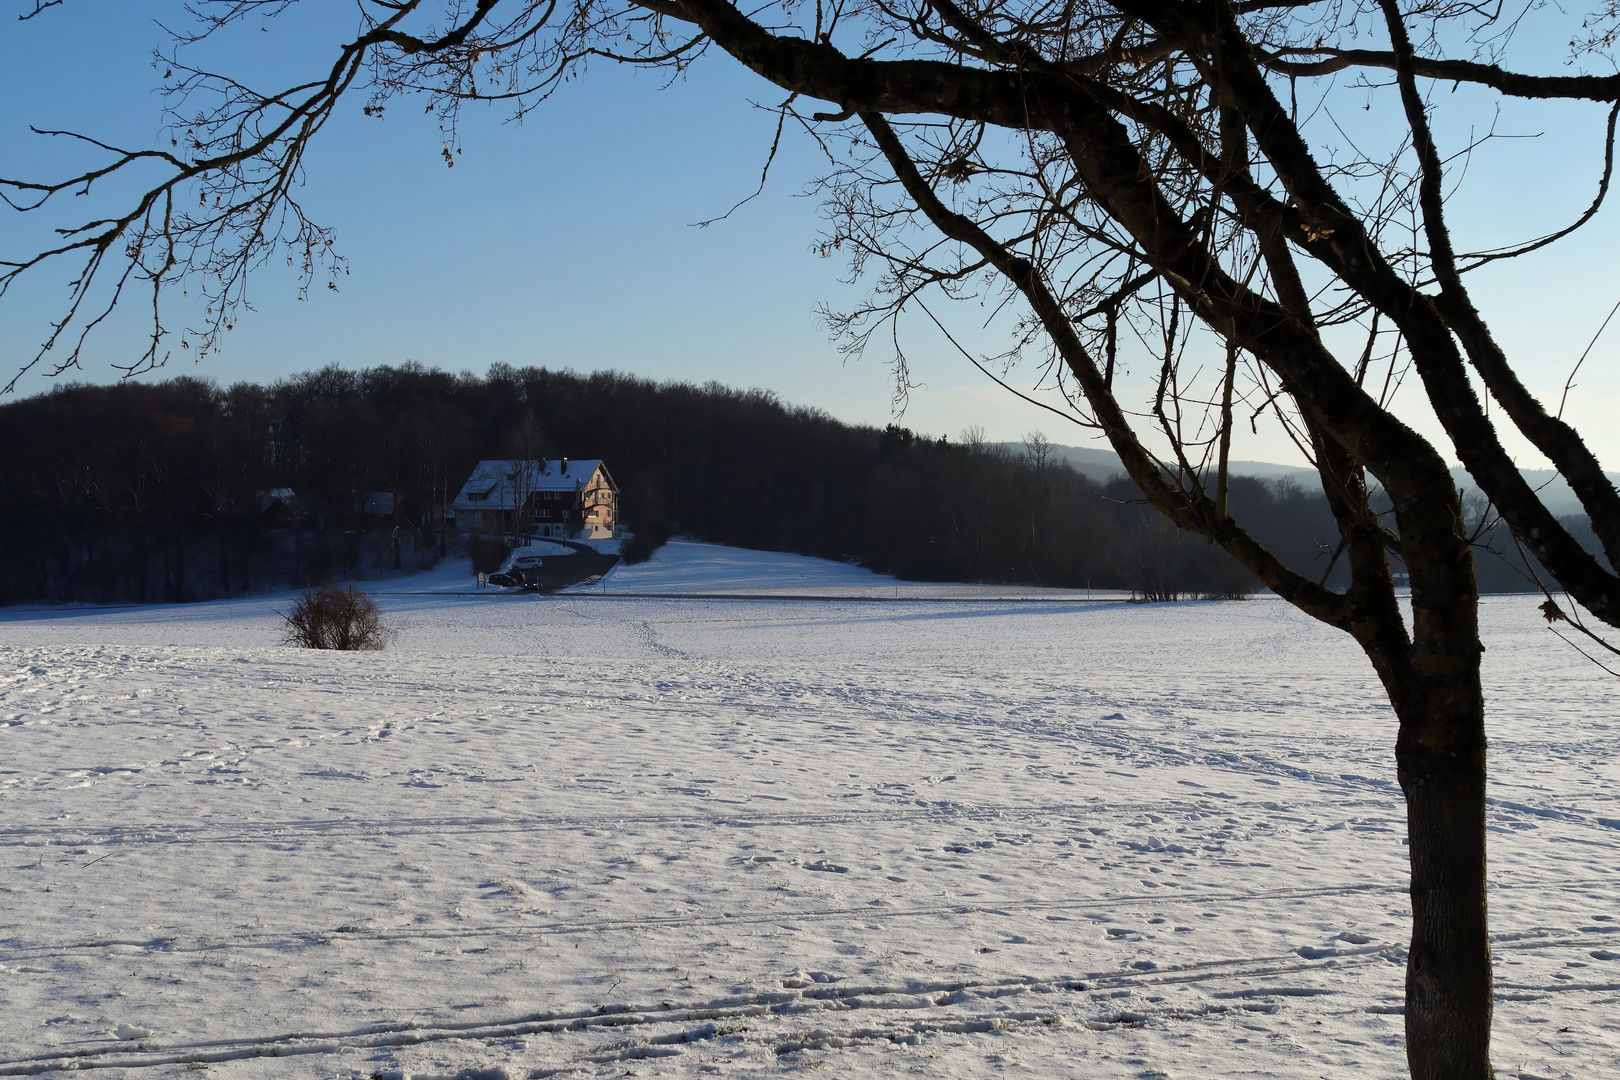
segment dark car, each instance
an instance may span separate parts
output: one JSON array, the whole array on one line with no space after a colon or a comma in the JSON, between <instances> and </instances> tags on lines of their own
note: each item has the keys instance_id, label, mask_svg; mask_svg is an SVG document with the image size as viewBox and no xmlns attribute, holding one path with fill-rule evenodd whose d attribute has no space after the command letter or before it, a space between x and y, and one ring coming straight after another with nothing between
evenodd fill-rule
<instances>
[{"instance_id":1,"label":"dark car","mask_svg":"<svg viewBox=\"0 0 1620 1080\"><path fill-rule=\"evenodd\" d=\"M538 586L542 561L540 557L535 555L521 555L513 560L512 566L505 570L491 575L486 579L489 584L505 588L533 588Z\"/></svg>"}]
</instances>

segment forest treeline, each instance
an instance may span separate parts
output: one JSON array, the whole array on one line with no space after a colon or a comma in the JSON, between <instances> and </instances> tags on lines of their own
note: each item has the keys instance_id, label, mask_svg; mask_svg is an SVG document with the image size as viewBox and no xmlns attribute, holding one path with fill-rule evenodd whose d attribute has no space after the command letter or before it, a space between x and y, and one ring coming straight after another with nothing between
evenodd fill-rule
<instances>
[{"instance_id":1,"label":"forest treeline","mask_svg":"<svg viewBox=\"0 0 1620 1080\"><path fill-rule=\"evenodd\" d=\"M1224 553L1171 528L1121 476L1099 483L1053 458L1037 437L1023 453L988 444L849 425L762 391L496 365L483 377L406 365L353 371L330 367L263 386L244 382L225 388L192 378L101 386L73 385L0 406L0 603L51 601L187 601L389 571L396 549L406 570L429 566L458 540L438 527L443 508L479 459L498 457L601 457L619 485L624 523L647 539L679 534L724 544L848 560L908 579L1120 588L1153 598L1247 592L1252 579ZM1237 477L1232 481L1232 512L1288 564L1335 584L1343 573L1324 540L1337 535L1324 498L1292 484ZM1523 574L1488 554L1479 561L1486 589L1525 588ZM280 488L296 492L296 512L267 496ZM1483 537L1511 551L1506 534ZM392 511L372 498L390 492Z\"/></svg>"}]
</instances>

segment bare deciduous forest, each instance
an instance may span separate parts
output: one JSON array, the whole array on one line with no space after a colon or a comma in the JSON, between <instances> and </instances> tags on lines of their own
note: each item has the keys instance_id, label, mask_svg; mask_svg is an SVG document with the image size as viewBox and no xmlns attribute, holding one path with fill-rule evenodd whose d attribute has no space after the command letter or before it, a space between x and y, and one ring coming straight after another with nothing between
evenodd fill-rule
<instances>
[{"instance_id":1,"label":"bare deciduous forest","mask_svg":"<svg viewBox=\"0 0 1620 1080\"><path fill-rule=\"evenodd\" d=\"M479 458L509 456L531 443L539 454L605 458L621 486L627 524L653 543L675 532L721 543L849 560L906 578L1130 589L1154 599L1247 593L1253 579L1222 551L1165 526L1126 478L1090 478L1047 456L888 429L851 426L762 392L498 366L481 378L406 365L355 372L329 368L267 386L242 383L224 389L187 377L151 385L74 386L0 407L0 549L0 602L189 601L390 571L390 531L403 524L406 570L432 566L456 541L440 535L440 512ZM1325 499L1289 483L1233 478L1231 501L1291 566L1339 584L1326 541L1335 531ZM1527 587L1510 560L1484 557L1479 562L1487 587L1506 592ZM393 514L366 513L365 496L376 491L395 496ZM264 496L284 487L296 493L295 510ZM1480 541L1512 553L1511 541L1488 530Z\"/></svg>"}]
</instances>

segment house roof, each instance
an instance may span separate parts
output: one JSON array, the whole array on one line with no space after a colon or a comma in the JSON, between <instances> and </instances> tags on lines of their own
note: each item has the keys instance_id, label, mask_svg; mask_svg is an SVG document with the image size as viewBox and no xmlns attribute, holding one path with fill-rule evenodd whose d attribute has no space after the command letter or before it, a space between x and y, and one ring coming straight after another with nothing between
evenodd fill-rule
<instances>
[{"instance_id":1,"label":"house roof","mask_svg":"<svg viewBox=\"0 0 1620 1080\"><path fill-rule=\"evenodd\" d=\"M543 461L511 459L492 459L480 461L451 504L453 510L501 509L510 510L515 508L517 493L560 491L574 492L583 489L600 468L611 485L600 459L551 459Z\"/></svg>"}]
</instances>

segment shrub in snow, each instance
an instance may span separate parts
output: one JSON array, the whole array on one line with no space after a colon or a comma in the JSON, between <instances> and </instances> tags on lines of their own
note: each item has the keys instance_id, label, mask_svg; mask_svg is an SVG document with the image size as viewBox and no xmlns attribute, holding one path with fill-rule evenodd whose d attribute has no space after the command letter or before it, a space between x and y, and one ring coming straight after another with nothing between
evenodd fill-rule
<instances>
[{"instance_id":1,"label":"shrub in snow","mask_svg":"<svg viewBox=\"0 0 1620 1080\"><path fill-rule=\"evenodd\" d=\"M281 643L315 649L352 650L382 650L394 634L383 623L380 610L370 596L352 585L345 587L326 585L305 591L295 602L292 611L281 614L286 624Z\"/></svg>"},{"instance_id":2,"label":"shrub in snow","mask_svg":"<svg viewBox=\"0 0 1620 1080\"><path fill-rule=\"evenodd\" d=\"M474 537L467 545L475 573L492 573L500 569L512 549L502 537Z\"/></svg>"},{"instance_id":3,"label":"shrub in snow","mask_svg":"<svg viewBox=\"0 0 1620 1080\"><path fill-rule=\"evenodd\" d=\"M669 530L661 523L637 529L621 546L621 556L626 565L632 565L647 561L655 550L663 545L669 538Z\"/></svg>"}]
</instances>

